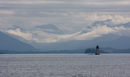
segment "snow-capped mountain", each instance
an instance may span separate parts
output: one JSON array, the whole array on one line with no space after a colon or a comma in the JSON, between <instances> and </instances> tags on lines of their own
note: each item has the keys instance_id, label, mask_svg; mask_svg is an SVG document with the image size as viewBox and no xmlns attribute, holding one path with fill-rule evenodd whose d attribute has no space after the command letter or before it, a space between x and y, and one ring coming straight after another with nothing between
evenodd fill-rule
<instances>
[{"instance_id":1,"label":"snow-capped mountain","mask_svg":"<svg viewBox=\"0 0 130 77\"><path fill-rule=\"evenodd\" d=\"M59 28L52 24L47 24L49 25L43 25L34 27L33 30L38 30L49 33L56 34L64 34L64 32L59 29Z\"/></svg>"},{"instance_id":2,"label":"snow-capped mountain","mask_svg":"<svg viewBox=\"0 0 130 77\"><path fill-rule=\"evenodd\" d=\"M25 32L26 30L16 25L12 25L12 27L7 29L9 30L13 30L20 29L20 31Z\"/></svg>"},{"instance_id":3,"label":"snow-capped mountain","mask_svg":"<svg viewBox=\"0 0 130 77\"><path fill-rule=\"evenodd\" d=\"M103 21L97 21L91 24L91 27L94 27L100 25L106 25L108 27L118 27L122 26L125 27L130 28L130 22L126 23L116 24L112 24L112 20L110 19Z\"/></svg>"},{"instance_id":4,"label":"snow-capped mountain","mask_svg":"<svg viewBox=\"0 0 130 77\"><path fill-rule=\"evenodd\" d=\"M89 34L96 31L93 31L93 29L98 29L98 27L102 28L98 30L101 30L102 31L102 35L101 33L100 36L93 38L95 39L83 40L71 40L66 42L62 42L56 43L58 42L52 43L43 43L31 44L33 45L44 50L48 50L49 49L53 50L60 49L58 50L67 49L81 49L86 48L93 47L97 45L104 47L111 47L119 49L118 48L124 49L125 48L130 48L129 45L130 47L130 35L128 35L122 32L128 29L129 31L130 26L130 22L127 23L115 24L110 23L113 21L109 19L110 20L101 21L97 21L92 24L91 25L86 27L86 29L82 30L76 34L76 36L80 36ZM109 30L105 32L109 32L107 33L103 32L102 27L100 26L105 26L106 31L108 29L109 29L113 31L114 32L109 31ZM124 27L123 29L121 28ZM93 36L95 35L90 35ZM128 31L127 33L129 33ZM121 30L123 31L120 31Z\"/></svg>"},{"instance_id":5,"label":"snow-capped mountain","mask_svg":"<svg viewBox=\"0 0 130 77\"><path fill-rule=\"evenodd\" d=\"M117 48L119 47L123 49L124 48L129 48L130 44L129 45L130 40L128 39L130 35L129 36L130 26L130 22L126 23L117 24L113 24L111 23L112 21L110 18L109 20L101 21L97 21L92 24L88 26L84 29L76 33L72 34L64 34L64 32L54 25L50 24L49 25L45 25L37 26L30 30L28 30L28 31L16 26L13 27L12 30L16 30L17 34L19 31L23 36L19 36L29 41L34 41L30 43L28 43L35 47L39 49L46 50L54 50L71 49L81 49L91 47L93 47L97 45L105 47L110 47ZM127 41L124 41L124 39L127 39ZM21 29L17 31L16 29ZM10 31L11 29L11 28L9 29ZM19 35L15 35L17 36ZM123 39L120 39L121 38Z\"/></svg>"}]
</instances>

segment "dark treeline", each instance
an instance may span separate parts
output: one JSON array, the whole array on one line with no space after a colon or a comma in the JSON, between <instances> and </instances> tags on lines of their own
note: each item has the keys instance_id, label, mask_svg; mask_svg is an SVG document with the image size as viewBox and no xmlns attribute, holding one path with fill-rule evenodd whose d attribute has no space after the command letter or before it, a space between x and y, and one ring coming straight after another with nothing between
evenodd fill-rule
<instances>
[{"instance_id":1,"label":"dark treeline","mask_svg":"<svg viewBox=\"0 0 130 77\"><path fill-rule=\"evenodd\" d=\"M65 53L95 53L96 49L94 48L87 48L89 49L75 50L57 50L43 51L23 51L25 52L19 51L14 51L12 50L13 51L9 50L0 50L0 54L58 54L62 53L60 54ZM121 49L107 48L100 48L99 51L100 49L100 53L130 53L130 49Z\"/></svg>"}]
</instances>

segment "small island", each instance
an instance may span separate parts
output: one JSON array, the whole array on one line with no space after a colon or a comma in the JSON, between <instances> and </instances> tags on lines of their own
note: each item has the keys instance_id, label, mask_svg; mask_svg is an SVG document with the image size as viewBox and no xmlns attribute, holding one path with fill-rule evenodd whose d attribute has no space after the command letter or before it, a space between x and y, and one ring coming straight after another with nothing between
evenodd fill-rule
<instances>
[{"instance_id":1,"label":"small island","mask_svg":"<svg viewBox=\"0 0 130 77\"><path fill-rule=\"evenodd\" d=\"M96 51L96 49L94 48L90 48L86 50L85 53L95 53ZM100 53L109 53L104 51L105 50L100 50Z\"/></svg>"}]
</instances>

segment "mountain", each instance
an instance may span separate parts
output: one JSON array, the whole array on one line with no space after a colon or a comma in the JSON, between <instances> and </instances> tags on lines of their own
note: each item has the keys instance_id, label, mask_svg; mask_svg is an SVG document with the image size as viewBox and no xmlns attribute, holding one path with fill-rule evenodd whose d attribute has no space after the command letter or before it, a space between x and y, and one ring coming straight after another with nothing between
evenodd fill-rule
<instances>
[{"instance_id":1,"label":"mountain","mask_svg":"<svg viewBox=\"0 0 130 77\"><path fill-rule=\"evenodd\" d=\"M64 32L59 29L59 28L52 24L50 24L46 25L37 26L32 30L38 30L36 29L49 33L60 34L64 34Z\"/></svg>"},{"instance_id":2,"label":"mountain","mask_svg":"<svg viewBox=\"0 0 130 77\"><path fill-rule=\"evenodd\" d=\"M127 28L130 28L130 22L128 22L128 23L116 25L117 26L122 26L122 25Z\"/></svg>"},{"instance_id":3,"label":"mountain","mask_svg":"<svg viewBox=\"0 0 130 77\"><path fill-rule=\"evenodd\" d=\"M103 21L96 21L90 25L92 26L90 27L94 27L98 25L106 25L108 27L117 27L124 26L126 28L130 28L130 22L127 23L123 23L115 25L111 24L112 20L110 19Z\"/></svg>"},{"instance_id":4,"label":"mountain","mask_svg":"<svg viewBox=\"0 0 130 77\"><path fill-rule=\"evenodd\" d=\"M37 48L44 50L71 50L80 49L78 50L92 47L96 47L94 46L98 45L102 47L110 47L118 49L130 48L129 45L130 47L130 38L125 36L111 33L107 34L104 34L99 37L93 38L95 39L87 40L73 40L65 42L48 43L34 43L30 44ZM108 27L112 27L110 28L114 27L112 28L123 26L126 28L130 28L130 22L124 24L122 23L123 24L113 25L111 22L113 21L110 19L103 21L97 21L93 23L89 26L85 27L87 28L81 31L80 32L78 35L81 35L92 31L93 29L93 27L98 27L98 25L106 25ZM47 29L51 29L56 30L58 29L51 28L48 26L43 25L42 26L38 26L35 28Z\"/></svg>"},{"instance_id":5,"label":"mountain","mask_svg":"<svg viewBox=\"0 0 130 77\"><path fill-rule=\"evenodd\" d=\"M12 25L12 28L8 28L8 30L13 30L20 29L20 31L25 32L26 30L16 25Z\"/></svg>"},{"instance_id":6,"label":"mountain","mask_svg":"<svg viewBox=\"0 0 130 77\"><path fill-rule=\"evenodd\" d=\"M130 48L130 37L124 36L123 36L119 38L114 40L102 42L96 43L99 45L103 47L112 47L118 49L123 49Z\"/></svg>"},{"instance_id":7,"label":"mountain","mask_svg":"<svg viewBox=\"0 0 130 77\"><path fill-rule=\"evenodd\" d=\"M101 21L96 21L90 25L92 26L90 27L94 27L98 25L107 25L109 27L113 26L110 24L111 20L112 19L107 19L109 20Z\"/></svg>"},{"instance_id":8,"label":"mountain","mask_svg":"<svg viewBox=\"0 0 130 77\"><path fill-rule=\"evenodd\" d=\"M104 34L99 37L93 38L95 39L85 40L72 40L64 42L47 43L38 43L34 41L28 43L32 45L32 46L38 48L36 49L47 50L78 50L94 47L98 45L102 47L110 47L118 49L118 48L122 49L126 48L130 48L129 45L130 47L129 41L130 43L130 38L124 36L111 33L107 34ZM28 32L32 33L32 34L34 38L40 38L36 36L43 36L42 37L41 39L45 36L39 35L37 34L40 33L42 34L42 32L45 33L44 32L48 34L51 33L49 34L54 34L61 35L65 33L63 32L59 29L59 28L52 24L47 24L49 25L42 25L34 27L31 31L25 31L24 33ZM118 27L123 25L125 28L130 27L130 22L128 23L123 24L113 25L111 23L112 20L110 18L109 20L101 21L97 21L92 24L90 25L92 26L87 26L86 29L84 29L78 32L76 36L79 35L85 34L92 31L94 26L95 28L98 25L106 25L108 27ZM12 26L15 27L11 29L19 28L23 30L22 28L16 26Z\"/></svg>"},{"instance_id":9,"label":"mountain","mask_svg":"<svg viewBox=\"0 0 130 77\"><path fill-rule=\"evenodd\" d=\"M118 39L120 36L118 35L110 34L106 34L108 35L103 35L100 37L94 38L96 39L88 40L73 40L65 42L61 42L51 43L32 43L31 45L39 49L46 50L76 50L74 49L79 50L84 49L92 47L96 47L94 46L99 45L100 47L100 42L104 42L104 45L106 41L110 41Z\"/></svg>"},{"instance_id":10,"label":"mountain","mask_svg":"<svg viewBox=\"0 0 130 77\"><path fill-rule=\"evenodd\" d=\"M4 50L17 51L32 51L37 50L35 48L28 44L22 42L12 37L1 32L0 33L0 50Z\"/></svg>"},{"instance_id":11,"label":"mountain","mask_svg":"<svg viewBox=\"0 0 130 77\"><path fill-rule=\"evenodd\" d=\"M49 43L38 43L32 44L33 46L39 49L44 50L79 50L88 48L95 47L97 45L99 45L101 47L109 47L117 49L121 49L130 48L130 37L117 35L113 34L108 34L104 35L100 36L102 37L98 37L92 40L74 40L66 42Z\"/></svg>"}]
</instances>

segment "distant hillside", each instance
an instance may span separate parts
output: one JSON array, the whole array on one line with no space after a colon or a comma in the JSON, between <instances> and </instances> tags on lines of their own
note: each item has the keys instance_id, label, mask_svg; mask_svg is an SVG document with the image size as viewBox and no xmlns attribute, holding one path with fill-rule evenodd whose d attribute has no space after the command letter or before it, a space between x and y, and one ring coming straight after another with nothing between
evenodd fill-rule
<instances>
[{"instance_id":1,"label":"distant hillside","mask_svg":"<svg viewBox=\"0 0 130 77\"><path fill-rule=\"evenodd\" d=\"M130 53L130 49L117 49L112 52L114 53Z\"/></svg>"},{"instance_id":2,"label":"distant hillside","mask_svg":"<svg viewBox=\"0 0 130 77\"><path fill-rule=\"evenodd\" d=\"M130 49L120 49L108 48L104 48L101 50L103 50L110 53L130 53Z\"/></svg>"},{"instance_id":3,"label":"distant hillside","mask_svg":"<svg viewBox=\"0 0 130 77\"><path fill-rule=\"evenodd\" d=\"M118 49L125 49L130 48L130 37L123 36L119 38L114 40L108 41L97 43L97 45L100 45L102 47L110 47Z\"/></svg>"},{"instance_id":4,"label":"distant hillside","mask_svg":"<svg viewBox=\"0 0 130 77\"><path fill-rule=\"evenodd\" d=\"M0 52L0 54L5 54L2 52Z\"/></svg>"},{"instance_id":5,"label":"distant hillside","mask_svg":"<svg viewBox=\"0 0 130 77\"><path fill-rule=\"evenodd\" d=\"M5 50L18 51L31 51L29 50L35 51L36 49L30 45L22 42L12 37L1 32L0 33L0 50Z\"/></svg>"},{"instance_id":6,"label":"distant hillside","mask_svg":"<svg viewBox=\"0 0 130 77\"><path fill-rule=\"evenodd\" d=\"M95 53L96 51L96 49L94 48L90 48L86 50L85 53ZM102 50L100 50L100 53L109 53Z\"/></svg>"},{"instance_id":7,"label":"distant hillside","mask_svg":"<svg viewBox=\"0 0 130 77\"><path fill-rule=\"evenodd\" d=\"M32 44L34 43L30 44L37 48L44 50L77 50L89 48L96 47L94 46L99 45L101 47L105 47L103 48L109 47L117 49L125 49L130 48L130 37L122 36L111 34L106 34L108 35L103 35L100 37L98 37L92 40L74 40L66 42L62 42L56 43L58 42L54 43L36 43Z\"/></svg>"},{"instance_id":8,"label":"distant hillside","mask_svg":"<svg viewBox=\"0 0 130 77\"><path fill-rule=\"evenodd\" d=\"M130 49L115 49L113 48L108 47L104 48L100 48L100 52L103 53L130 53ZM96 49L94 48L90 48L86 49L85 53L95 53Z\"/></svg>"}]
</instances>

